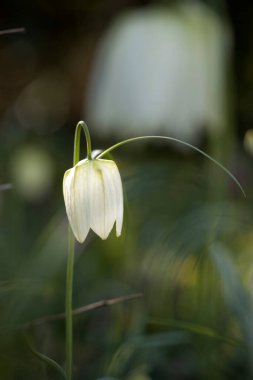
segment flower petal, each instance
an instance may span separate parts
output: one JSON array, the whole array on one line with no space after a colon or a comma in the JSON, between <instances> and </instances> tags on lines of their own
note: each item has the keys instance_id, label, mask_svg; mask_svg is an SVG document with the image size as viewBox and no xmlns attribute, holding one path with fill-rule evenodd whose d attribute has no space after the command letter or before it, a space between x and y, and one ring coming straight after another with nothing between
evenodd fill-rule
<instances>
[{"instance_id":1,"label":"flower petal","mask_svg":"<svg viewBox=\"0 0 253 380\"><path fill-rule=\"evenodd\" d=\"M122 226L123 222L123 194L122 183L119 171L117 166L115 162L110 160L98 160L96 161L102 161L104 169L103 172L104 180L107 185L108 189L108 194L111 211L114 215L114 221L116 221L116 235L117 237L121 235Z\"/></svg>"},{"instance_id":2,"label":"flower petal","mask_svg":"<svg viewBox=\"0 0 253 380\"><path fill-rule=\"evenodd\" d=\"M89 186L90 166L88 161L83 160L78 163L75 167L67 171L64 176L63 183L63 191L66 208L67 213L71 228L77 240L81 243L85 240L90 228Z\"/></svg>"},{"instance_id":3,"label":"flower petal","mask_svg":"<svg viewBox=\"0 0 253 380\"><path fill-rule=\"evenodd\" d=\"M116 235L118 238L121 234L123 222L123 206L124 208L123 194L122 181L117 167L116 164L115 164L117 171L115 171L114 180L115 185L116 189L116 200L117 204L116 223Z\"/></svg>"},{"instance_id":4,"label":"flower petal","mask_svg":"<svg viewBox=\"0 0 253 380\"><path fill-rule=\"evenodd\" d=\"M106 239L111 231L115 221L114 200L113 194L111 190L111 185L105 178L106 165L98 160L95 160L91 162L93 166L92 170L92 174L90 182L90 190L89 190L91 210L91 227L95 233L99 235L102 239Z\"/></svg>"}]
</instances>

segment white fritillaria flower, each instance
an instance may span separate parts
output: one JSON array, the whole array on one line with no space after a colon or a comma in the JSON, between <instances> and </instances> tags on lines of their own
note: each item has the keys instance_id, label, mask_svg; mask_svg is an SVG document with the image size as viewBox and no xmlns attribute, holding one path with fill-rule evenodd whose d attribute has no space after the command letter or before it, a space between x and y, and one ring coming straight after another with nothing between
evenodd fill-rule
<instances>
[{"instance_id":1,"label":"white fritillaria flower","mask_svg":"<svg viewBox=\"0 0 253 380\"><path fill-rule=\"evenodd\" d=\"M123 218L123 194L121 178L117 166L114 161L102 159L85 159L80 161L72 168L66 171L63 180L63 191L66 209L69 222L75 237L81 243L84 241L90 229L103 239L106 239L111 231L116 220L116 235L120 236L122 228Z\"/></svg>"},{"instance_id":2,"label":"white fritillaria flower","mask_svg":"<svg viewBox=\"0 0 253 380\"><path fill-rule=\"evenodd\" d=\"M112 133L120 138L125 138L130 135L166 133L191 142L198 143L200 131L206 130L208 135L219 133L227 124L226 101L226 88L227 66L232 39L228 26L208 6L198 1L178 1L173 7L156 6L130 11L119 17L108 30L98 47L86 96L85 113L88 121L102 134L106 136Z\"/></svg>"}]
</instances>

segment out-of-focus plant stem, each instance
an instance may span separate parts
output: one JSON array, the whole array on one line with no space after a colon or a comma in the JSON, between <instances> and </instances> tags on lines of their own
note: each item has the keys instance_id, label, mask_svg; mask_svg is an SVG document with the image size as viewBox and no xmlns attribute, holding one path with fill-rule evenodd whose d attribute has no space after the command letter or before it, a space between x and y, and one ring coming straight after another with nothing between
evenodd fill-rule
<instances>
[{"instance_id":1,"label":"out-of-focus plant stem","mask_svg":"<svg viewBox=\"0 0 253 380\"><path fill-rule=\"evenodd\" d=\"M67 380L72 380L73 346L73 331L72 304L73 282L74 255L75 238L69 226L69 240L68 253L67 270L66 293L66 372Z\"/></svg>"}]
</instances>

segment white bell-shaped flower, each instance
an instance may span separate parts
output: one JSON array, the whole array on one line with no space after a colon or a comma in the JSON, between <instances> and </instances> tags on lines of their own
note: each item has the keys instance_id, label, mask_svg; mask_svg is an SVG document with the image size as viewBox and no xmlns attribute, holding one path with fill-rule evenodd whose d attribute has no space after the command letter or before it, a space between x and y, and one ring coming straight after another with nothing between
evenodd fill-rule
<instances>
[{"instance_id":1,"label":"white bell-shaped flower","mask_svg":"<svg viewBox=\"0 0 253 380\"><path fill-rule=\"evenodd\" d=\"M120 236L122 228L123 218L123 192L121 178L117 166L113 160L97 159L91 160L85 159L80 161L72 168L66 171L63 180L63 191L66 209L69 222L75 237L80 243L84 242L90 228L99 236L103 239L106 239L111 231L116 220L116 235Z\"/></svg>"},{"instance_id":2,"label":"white bell-shaped flower","mask_svg":"<svg viewBox=\"0 0 253 380\"><path fill-rule=\"evenodd\" d=\"M85 99L85 115L90 124L99 131L99 136L113 134L123 139L130 135L165 133L189 141L197 143L199 139L199 133L206 129L207 135L219 133L227 124L226 95L227 66L230 55L232 38L226 23L200 1L179 1L172 7L156 6L130 11L118 17L101 40L97 50Z\"/></svg>"}]
</instances>

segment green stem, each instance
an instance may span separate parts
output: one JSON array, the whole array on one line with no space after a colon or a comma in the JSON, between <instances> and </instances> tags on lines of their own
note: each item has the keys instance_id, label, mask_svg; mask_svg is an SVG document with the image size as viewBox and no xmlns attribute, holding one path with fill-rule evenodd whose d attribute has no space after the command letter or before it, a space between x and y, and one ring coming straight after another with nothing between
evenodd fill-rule
<instances>
[{"instance_id":1,"label":"green stem","mask_svg":"<svg viewBox=\"0 0 253 380\"><path fill-rule=\"evenodd\" d=\"M124 140L110 147L98 155L96 158L97 159L101 158L110 152L128 143L129 143L141 140L150 139L159 139L168 140L188 147L198 152L218 166L221 169L235 182L241 191L245 198L246 196L245 192L244 190L239 182L233 174L225 167L220 163L217 161L212 157L200 149L191 144L176 138L164 136L139 136L141 137L136 137Z\"/></svg>"},{"instance_id":2,"label":"green stem","mask_svg":"<svg viewBox=\"0 0 253 380\"><path fill-rule=\"evenodd\" d=\"M24 336L29 347L33 354L42 361L48 365L53 368L60 373L65 380L67 380L65 371L63 369L57 362L45 355L36 350L31 344L25 333Z\"/></svg>"},{"instance_id":3,"label":"green stem","mask_svg":"<svg viewBox=\"0 0 253 380\"><path fill-rule=\"evenodd\" d=\"M220 334L213 329L207 326L196 324L189 322L171 319L166 319L151 317L148 319L148 323L166 327L174 327L178 329L188 330L189 331L193 333L205 336L214 339L222 341L225 343L232 345L240 345L244 343L241 340L228 337Z\"/></svg>"},{"instance_id":4,"label":"green stem","mask_svg":"<svg viewBox=\"0 0 253 380\"><path fill-rule=\"evenodd\" d=\"M74 142L74 149L73 162L73 166L74 166L79 162L80 158L80 139L81 131L82 129L85 135L87 147L87 157L90 161L92 159L91 154L92 150L91 149L91 140L89 132L88 127L83 121L79 121L76 127Z\"/></svg>"},{"instance_id":5,"label":"green stem","mask_svg":"<svg viewBox=\"0 0 253 380\"><path fill-rule=\"evenodd\" d=\"M67 380L72 380L72 373L73 351L73 334L72 311L72 304L73 282L73 271L74 263L75 239L70 227L69 228L69 235L68 256L67 267L66 290L66 372Z\"/></svg>"}]
</instances>

